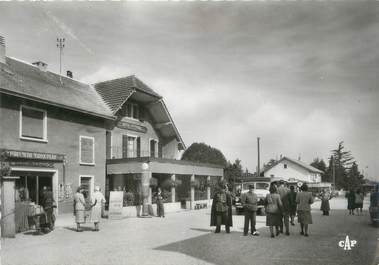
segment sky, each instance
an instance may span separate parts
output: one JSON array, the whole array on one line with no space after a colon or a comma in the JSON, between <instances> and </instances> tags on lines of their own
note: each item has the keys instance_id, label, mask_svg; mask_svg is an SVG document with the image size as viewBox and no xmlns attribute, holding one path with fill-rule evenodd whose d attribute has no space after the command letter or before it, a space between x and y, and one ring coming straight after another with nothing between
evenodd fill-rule
<instances>
[{"instance_id":1,"label":"sky","mask_svg":"<svg viewBox=\"0 0 379 265\"><path fill-rule=\"evenodd\" d=\"M49 2L37 3L15 2L0 2L0 34L6 38L6 55L30 62L42 60L47 63L49 70L59 73L59 51L56 46L57 37L66 38L61 71L72 70L75 79L88 83L93 83L134 74L162 96L187 147L194 142L203 142L221 150L229 162L240 159L244 168L254 173L257 165L257 136L261 139L261 164L283 155L309 163L316 157L327 160L340 141L344 141L346 149L350 151L366 177L379 180L379 60L379 2L313 1L295 2L253 2Z\"/></svg>"}]
</instances>

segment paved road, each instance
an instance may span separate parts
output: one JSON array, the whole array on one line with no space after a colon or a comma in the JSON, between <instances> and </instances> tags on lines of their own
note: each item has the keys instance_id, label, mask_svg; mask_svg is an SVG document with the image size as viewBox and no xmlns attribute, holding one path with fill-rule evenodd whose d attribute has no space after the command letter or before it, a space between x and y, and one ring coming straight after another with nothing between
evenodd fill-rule
<instances>
[{"instance_id":1,"label":"paved road","mask_svg":"<svg viewBox=\"0 0 379 265\"><path fill-rule=\"evenodd\" d=\"M310 226L310 237L299 236L298 225L291 227L291 236L282 235L273 239L269 237L268 229L265 225L265 217L258 217L258 228L261 233L261 237L242 237L243 216L234 216L234 226L231 234L214 234L209 226L209 210L188 211L179 213L168 214L166 218L152 218L144 219L132 218L121 220L105 220L102 224L102 230L98 232L87 231L80 233L73 231L74 225L69 222L58 222L62 225L53 232L43 236L35 236L30 233L20 234L14 239L2 239L2 264L6 265L51 264L57 265L70 264L155 264L210 264L225 265L234 264L285 265L308 264L375 265L379 264L378 249L379 229L369 225L369 219L366 211L364 216L349 216L345 209L345 199L333 199L332 206L333 210L330 217L322 216L318 209L319 203L315 202L313 214L314 224ZM346 251L338 246L338 242L345 239L348 234L351 240L357 240L358 244L351 251Z\"/></svg>"}]
</instances>

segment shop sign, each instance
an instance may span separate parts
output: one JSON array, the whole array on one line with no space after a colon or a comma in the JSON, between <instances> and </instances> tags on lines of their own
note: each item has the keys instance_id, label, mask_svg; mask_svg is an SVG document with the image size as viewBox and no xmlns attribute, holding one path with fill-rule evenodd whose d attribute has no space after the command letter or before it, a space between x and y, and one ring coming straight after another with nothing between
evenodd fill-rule
<instances>
[{"instance_id":1,"label":"shop sign","mask_svg":"<svg viewBox=\"0 0 379 265\"><path fill-rule=\"evenodd\" d=\"M9 164L11 166L31 167L41 167L50 168L54 168L54 163L50 162L45 162L27 161L10 161Z\"/></svg>"},{"instance_id":2,"label":"shop sign","mask_svg":"<svg viewBox=\"0 0 379 265\"><path fill-rule=\"evenodd\" d=\"M123 198L123 192L121 191L112 191L110 192L109 207L109 215L108 213L109 219L122 219Z\"/></svg>"},{"instance_id":3,"label":"shop sign","mask_svg":"<svg viewBox=\"0 0 379 265\"><path fill-rule=\"evenodd\" d=\"M147 128L143 126L127 122L123 121L119 121L117 124L117 126L118 128L130 130L138 132L145 133L147 132Z\"/></svg>"},{"instance_id":4,"label":"shop sign","mask_svg":"<svg viewBox=\"0 0 379 265\"><path fill-rule=\"evenodd\" d=\"M64 159L64 155L59 154L45 153L34 152L24 151L20 151L8 150L3 153L6 157L12 158L29 159L46 160L50 160L63 161Z\"/></svg>"}]
</instances>

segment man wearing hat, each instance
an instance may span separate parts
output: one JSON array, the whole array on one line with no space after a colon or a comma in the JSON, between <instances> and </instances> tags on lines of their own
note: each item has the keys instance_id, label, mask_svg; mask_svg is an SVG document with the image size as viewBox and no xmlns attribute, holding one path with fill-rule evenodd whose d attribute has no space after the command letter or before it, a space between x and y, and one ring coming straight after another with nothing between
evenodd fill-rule
<instances>
[{"instance_id":1,"label":"man wearing hat","mask_svg":"<svg viewBox=\"0 0 379 265\"><path fill-rule=\"evenodd\" d=\"M211 211L211 226L216 226L215 233L220 233L221 225L225 225L226 233L230 233L230 226L232 226L232 216L231 212L232 204L230 193L227 190L227 185L221 181L218 188L215 192L213 199Z\"/></svg>"},{"instance_id":2,"label":"man wearing hat","mask_svg":"<svg viewBox=\"0 0 379 265\"><path fill-rule=\"evenodd\" d=\"M256 223L256 213L257 209L258 199L257 195L254 193L253 188L254 190L254 185L250 184L249 187L249 191L246 193L242 194L241 198L241 202L243 206L244 210L245 217L244 222L244 236L248 236L249 225L249 221L251 225L251 234L254 236L258 236L259 234L255 227Z\"/></svg>"}]
</instances>

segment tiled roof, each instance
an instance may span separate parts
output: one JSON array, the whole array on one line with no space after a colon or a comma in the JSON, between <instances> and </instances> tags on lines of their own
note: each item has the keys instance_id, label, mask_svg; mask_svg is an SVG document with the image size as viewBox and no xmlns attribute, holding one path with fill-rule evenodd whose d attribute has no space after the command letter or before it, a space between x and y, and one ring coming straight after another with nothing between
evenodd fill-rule
<instances>
[{"instance_id":1,"label":"tiled roof","mask_svg":"<svg viewBox=\"0 0 379 265\"><path fill-rule=\"evenodd\" d=\"M323 173L322 171L316 168L301 161L297 160L284 156L281 159L268 168L263 171L266 172L277 165L278 164L284 160L286 160L298 165L313 173Z\"/></svg>"},{"instance_id":2,"label":"tiled roof","mask_svg":"<svg viewBox=\"0 0 379 265\"><path fill-rule=\"evenodd\" d=\"M98 83L94 84L96 90L102 97L114 114L118 110L133 93L138 90L138 91L143 92L149 94L158 98L163 98L155 92L140 80L133 75L131 76L125 77L111 80Z\"/></svg>"},{"instance_id":3,"label":"tiled roof","mask_svg":"<svg viewBox=\"0 0 379 265\"><path fill-rule=\"evenodd\" d=\"M49 104L51 104L101 117L113 119L114 117L111 111L92 86L77 81L48 71L41 71L38 67L7 56L5 65L0 63L0 89L2 92L37 100Z\"/></svg>"}]
</instances>

